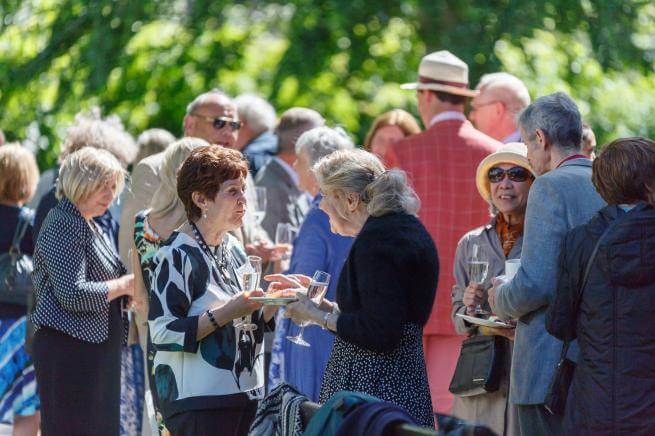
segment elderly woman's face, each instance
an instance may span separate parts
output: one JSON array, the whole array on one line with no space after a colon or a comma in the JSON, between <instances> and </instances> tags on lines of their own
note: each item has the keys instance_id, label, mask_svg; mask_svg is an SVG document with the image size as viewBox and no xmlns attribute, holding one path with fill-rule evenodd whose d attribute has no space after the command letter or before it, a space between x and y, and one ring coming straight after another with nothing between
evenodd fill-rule
<instances>
[{"instance_id":1,"label":"elderly woman's face","mask_svg":"<svg viewBox=\"0 0 655 436\"><path fill-rule=\"evenodd\" d=\"M233 230L238 228L242 225L247 205L247 201L245 195L245 179L240 177L222 183L214 198L207 201L207 206L206 213L209 219L222 228L229 230Z\"/></svg>"},{"instance_id":2,"label":"elderly woman's face","mask_svg":"<svg viewBox=\"0 0 655 436\"><path fill-rule=\"evenodd\" d=\"M336 234L343 236L355 236L351 230L351 226L348 220L344 218L342 211L347 210L347 201L345 195L342 194L335 191L328 191L326 192L322 192L323 197L322 198L319 207L328 215L331 231Z\"/></svg>"},{"instance_id":3,"label":"elderly woman's face","mask_svg":"<svg viewBox=\"0 0 655 436\"><path fill-rule=\"evenodd\" d=\"M533 179L530 172L526 169L514 164L502 163L496 165L490 169L488 174L494 173L498 178L503 177L500 181L494 182L490 181L491 200L493 204L501 213L511 215L524 213L526 208L528 195ZM505 171L504 175L500 170ZM507 171L510 171L509 176Z\"/></svg>"},{"instance_id":4,"label":"elderly woman's face","mask_svg":"<svg viewBox=\"0 0 655 436\"><path fill-rule=\"evenodd\" d=\"M115 180L108 180L103 183L99 189L92 193L86 198L82 200L76 205L80 211L80 212L87 220L95 217L102 216L106 211L114 200L117 192L117 184Z\"/></svg>"},{"instance_id":5,"label":"elderly woman's face","mask_svg":"<svg viewBox=\"0 0 655 436\"><path fill-rule=\"evenodd\" d=\"M312 195L315 195L317 190L315 177L311 170L309 159L305 150L303 148L294 160L293 167L298 174L299 188L304 191L308 192Z\"/></svg>"}]
</instances>

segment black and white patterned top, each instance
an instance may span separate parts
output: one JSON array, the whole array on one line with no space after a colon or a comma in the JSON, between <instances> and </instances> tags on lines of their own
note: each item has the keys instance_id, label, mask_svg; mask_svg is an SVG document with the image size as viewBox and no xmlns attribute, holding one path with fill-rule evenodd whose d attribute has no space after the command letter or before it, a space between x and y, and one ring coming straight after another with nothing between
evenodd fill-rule
<instances>
[{"instance_id":1,"label":"black and white patterned top","mask_svg":"<svg viewBox=\"0 0 655 436\"><path fill-rule=\"evenodd\" d=\"M106 282L124 275L126 270L108 240L97 227L93 229L87 222L73 203L64 197L47 215L38 238L33 259L34 265L33 279L35 288L36 306L31 317L36 329L47 327L63 332L83 341L98 343L106 341L108 337L110 304L107 300L108 288ZM123 315L125 331L127 335L127 317ZM125 297L121 297L122 304Z\"/></svg>"},{"instance_id":2,"label":"black and white patterned top","mask_svg":"<svg viewBox=\"0 0 655 436\"><path fill-rule=\"evenodd\" d=\"M246 254L236 238L229 234L225 236L227 266L224 271L219 271L215 261L202 249L193 237L181 232L174 232L167 241L163 242L157 256L155 271L152 280L149 305L149 321L150 337L156 352L153 363L155 386L161 409L165 419L175 414L195 410L242 406L246 401L262 399L264 391L264 358L262 346L265 328L261 309L252 314L252 322L258 326L257 330L247 332L235 327L232 321L200 340L197 340L198 318L207 310L225 303L241 291L240 270L246 262Z\"/></svg>"}]
</instances>

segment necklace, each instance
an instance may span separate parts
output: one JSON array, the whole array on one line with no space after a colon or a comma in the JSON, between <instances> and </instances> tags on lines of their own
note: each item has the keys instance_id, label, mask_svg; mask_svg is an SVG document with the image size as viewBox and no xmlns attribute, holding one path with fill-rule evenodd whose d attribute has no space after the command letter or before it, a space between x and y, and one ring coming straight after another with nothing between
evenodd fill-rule
<instances>
[{"instance_id":1,"label":"necklace","mask_svg":"<svg viewBox=\"0 0 655 436\"><path fill-rule=\"evenodd\" d=\"M228 269L229 260L228 258L228 254L225 243L223 241L213 252L208 245L194 222L189 221L195 238L203 251L211 258L221 274L226 281L232 282ZM221 251L221 257L219 260L216 253L220 247Z\"/></svg>"}]
</instances>

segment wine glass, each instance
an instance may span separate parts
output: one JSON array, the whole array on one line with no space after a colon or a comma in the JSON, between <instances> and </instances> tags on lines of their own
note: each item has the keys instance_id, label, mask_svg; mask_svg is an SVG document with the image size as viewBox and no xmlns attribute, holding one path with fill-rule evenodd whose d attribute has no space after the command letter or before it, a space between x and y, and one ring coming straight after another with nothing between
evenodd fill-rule
<instances>
[{"instance_id":1,"label":"wine glass","mask_svg":"<svg viewBox=\"0 0 655 436\"><path fill-rule=\"evenodd\" d=\"M258 289L262 270L262 259L257 256L248 256L247 260L247 264L243 273L242 277L243 291L248 293ZM253 331L258 328L256 324L252 323L252 317L250 313L234 326L247 332L248 331Z\"/></svg>"},{"instance_id":2,"label":"wine glass","mask_svg":"<svg viewBox=\"0 0 655 436\"><path fill-rule=\"evenodd\" d=\"M322 271L316 271L307 290L307 297L317 306L321 304L327 290L330 280L330 274ZM297 336L287 336L286 338L290 341L301 346L310 347L311 345L303 339L304 328L311 323L309 322L303 322L299 324L301 328Z\"/></svg>"},{"instance_id":3,"label":"wine glass","mask_svg":"<svg viewBox=\"0 0 655 436\"><path fill-rule=\"evenodd\" d=\"M469 277L470 283L483 284L487 277L489 267L489 263L483 253L482 253L478 244L473 244L471 256L469 263ZM484 310L479 303L475 310L475 314L482 315L487 315L490 313Z\"/></svg>"},{"instance_id":4,"label":"wine glass","mask_svg":"<svg viewBox=\"0 0 655 436\"><path fill-rule=\"evenodd\" d=\"M288 223L278 223L276 228L275 241L276 246L284 247L286 250L282 256L282 261L285 261L289 259L292 248L293 239L294 235L294 230L292 225Z\"/></svg>"},{"instance_id":5,"label":"wine glass","mask_svg":"<svg viewBox=\"0 0 655 436\"><path fill-rule=\"evenodd\" d=\"M264 219L266 214L267 200L267 192L265 187L260 187L258 185L255 189L256 198L253 207L253 215L258 225L261 225Z\"/></svg>"}]
</instances>

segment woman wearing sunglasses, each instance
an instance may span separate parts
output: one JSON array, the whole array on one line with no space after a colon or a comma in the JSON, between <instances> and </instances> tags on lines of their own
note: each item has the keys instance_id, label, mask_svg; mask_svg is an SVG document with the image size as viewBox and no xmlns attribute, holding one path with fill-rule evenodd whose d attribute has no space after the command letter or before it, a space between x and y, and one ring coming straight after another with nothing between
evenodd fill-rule
<instances>
[{"instance_id":1,"label":"woman wearing sunglasses","mask_svg":"<svg viewBox=\"0 0 655 436\"><path fill-rule=\"evenodd\" d=\"M527 149L523 143L509 143L487 157L479 164L476 175L476 183L480 195L490 203L492 218L485 226L472 230L461 239L457 248L454 267L456 281L452 295L452 319L458 334L470 337L481 335L506 336L499 344L505 351L505 357L501 366L501 381L499 390L489 392L480 387L464 392L459 391L455 395L453 414L461 418L487 426L500 435L518 434L518 421L508 402L508 385L511 362L511 343L508 339L513 339L513 330L477 327L455 314L478 316L480 309L487 314L490 310L486 294L491 285L491 278L504 274L506 259L520 259L524 219L529 190L535 177L527 159ZM483 283L474 283L470 277L469 264L474 256L488 263L488 272Z\"/></svg>"}]
</instances>

